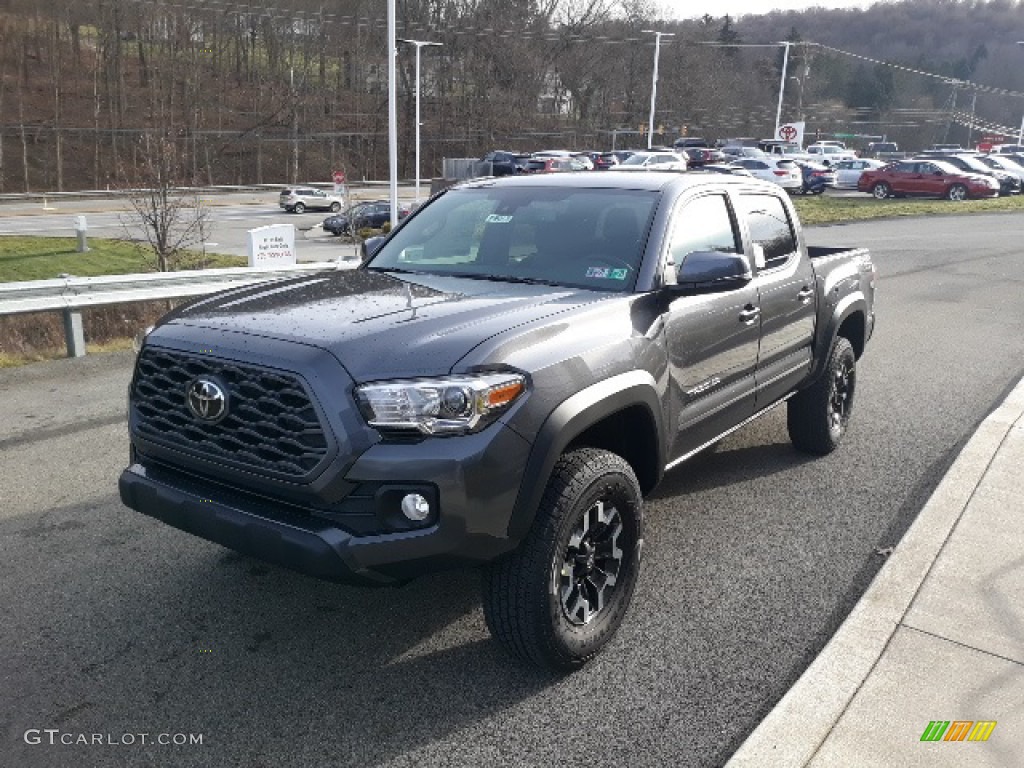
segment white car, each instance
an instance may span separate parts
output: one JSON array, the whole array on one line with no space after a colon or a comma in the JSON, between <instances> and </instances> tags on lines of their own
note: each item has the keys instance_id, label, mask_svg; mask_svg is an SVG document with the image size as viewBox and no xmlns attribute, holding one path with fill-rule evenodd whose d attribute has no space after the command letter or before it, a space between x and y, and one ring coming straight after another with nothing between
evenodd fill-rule
<instances>
[{"instance_id":1,"label":"white car","mask_svg":"<svg viewBox=\"0 0 1024 768\"><path fill-rule=\"evenodd\" d=\"M857 159L855 160L845 160L834 163L831 167L835 170L836 175L835 188L840 189L857 189L859 178L863 172L884 167L887 163L883 161L872 159Z\"/></svg>"},{"instance_id":2,"label":"white car","mask_svg":"<svg viewBox=\"0 0 1024 768\"><path fill-rule=\"evenodd\" d=\"M670 151L642 151L633 154L618 165L613 166L608 170L617 171L665 171L669 170L676 171L687 171L687 163L685 157Z\"/></svg>"},{"instance_id":3,"label":"white car","mask_svg":"<svg viewBox=\"0 0 1024 768\"><path fill-rule=\"evenodd\" d=\"M830 144L812 144L805 149L807 154L812 160L826 165L830 165L840 161L858 159L855 152Z\"/></svg>"},{"instance_id":4,"label":"white car","mask_svg":"<svg viewBox=\"0 0 1024 768\"><path fill-rule=\"evenodd\" d=\"M803 174L798 165L791 159L780 157L767 156L759 158L740 158L731 163L731 165L745 168L752 176L775 183L789 191L800 191L803 187Z\"/></svg>"},{"instance_id":5,"label":"white car","mask_svg":"<svg viewBox=\"0 0 1024 768\"><path fill-rule=\"evenodd\" d=\"M342 209L344 202L343 197L308 186L306 187L290 187L282 189L279 198L279 206L287 211L300 214L307 210L328 210L335 214Z\"/></svg>"}]
</instances>

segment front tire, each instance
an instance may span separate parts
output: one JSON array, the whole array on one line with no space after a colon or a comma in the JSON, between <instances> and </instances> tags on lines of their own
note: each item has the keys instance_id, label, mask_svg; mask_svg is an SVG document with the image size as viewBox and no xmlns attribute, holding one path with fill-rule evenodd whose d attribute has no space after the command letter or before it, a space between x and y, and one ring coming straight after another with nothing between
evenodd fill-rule
<instances>
[{"instance_id":1,"label":"front tire","mask_svg":"<svg viewBox=\"0 0 1024 768\"><path fill-rule=\"evenodd\" d=\"M817 455L827 455L838 447L847 429L853 406L856 382L856 358L851 344L845 337L837 337L833 344L825 370L814 384L790 398L787 408L787 425L789 434L794 447L801 451Z\"/></svg>"},{"instance_id":2,"label":"front tire","mask_svg":"<svg viewBox=\"0 0 1024 768\"><path fill-rule=\"evenodd\" d=\"M512 656L535 665L563 671L577 669L593 657L608 643L624 619L637 580L643 533L642 493L631 465L614 453L585 447L565 454L556 463L532 527L519 548L489 565L484 572L483 593L484 616L493 635Z\"/></svg>"},{"instance_id":3,"label":"front tire","mask_svg":"<svg viewBox=\"0 0 1024 768\"><path fill-rule=\"evenodd\" d=\"M874 185L871 190L871 193L876 199L883 200L889 197L892 193L891 187L886 182L879 182Z\"/></svg>"},{"instance_id":4,"label":"front tire","mask_svg":"<svg viewBox=\"0 0 1024 768\"><path fill-rule=\"evenodd\" d=\"M341 205L337 202L333 202L330 207L330 211L333 213L338 213L341 209Z\"/></svg>"},{"instance_id":5,"label":"front tire","mask_svg":"<svg viewBox=\"0 0 1024 768\"><path fill-rule=\"evenodd\" d=\"M958 202L965 200L967 197L968 191L966 186L962 184L953 184L948 190L946 194L947 200Z\"/></svg>"}]
</instances>

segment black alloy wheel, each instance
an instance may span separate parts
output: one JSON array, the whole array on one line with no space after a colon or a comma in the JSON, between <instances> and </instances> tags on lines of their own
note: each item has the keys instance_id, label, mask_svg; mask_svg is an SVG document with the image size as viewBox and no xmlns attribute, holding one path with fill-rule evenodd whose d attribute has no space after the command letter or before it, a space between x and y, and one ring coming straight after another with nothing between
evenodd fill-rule
<instances>
[{"instance_id":1,"label":"black alloy wheel","mask_svg":"<svg viewBox=\"0 0 1024 768\"><path fill-rule=\"evenodd\" d=\"M529 664L569 672L582 666L605 647L623 621L638 578L643 536L642 494L633 469L622 457L602 449L580 448L564 454L555 465L530 530L517 549L486 566L483 587L484 618L493 635L509 654Z\"/></svg>"}]
</instances>

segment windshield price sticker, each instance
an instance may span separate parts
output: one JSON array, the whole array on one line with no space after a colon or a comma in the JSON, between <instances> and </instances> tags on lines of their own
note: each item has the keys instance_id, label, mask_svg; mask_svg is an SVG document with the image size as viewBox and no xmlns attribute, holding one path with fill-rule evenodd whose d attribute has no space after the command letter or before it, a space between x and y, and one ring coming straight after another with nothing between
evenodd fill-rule
<instances>
[{"instance_id":1,"label":"windshield price sticker","mask_svg":"<svg viewBox=\"0 0 1024 768\"><path fill-rule=\"evenodd\" d=\"M589 267L586 272L586 278L601 278L619 280L625 280L628 275L628 270L624 269L614 269L603 267Z\"/></svg>"},{"instance_id":2,"label":"windshield price sticker","mask_svg":"<svg viewBox=\"0 0 1024 768\"><path fill-rule=\"evenodd\" d=\"M508 223L512 221L513 217L509 215L489 214L485 221L488 223L494 223L499 224Z\"/></svg>"}]
</instances>

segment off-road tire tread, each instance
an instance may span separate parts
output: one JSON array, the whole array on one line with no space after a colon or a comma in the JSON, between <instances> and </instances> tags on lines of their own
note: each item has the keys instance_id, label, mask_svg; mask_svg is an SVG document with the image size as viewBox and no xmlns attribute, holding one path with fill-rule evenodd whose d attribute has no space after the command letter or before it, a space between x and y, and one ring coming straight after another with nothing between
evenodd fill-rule
<instances>
[{"instance_id":1,"label":"off-road tire tread","mask_svg":"<svg viewBox=\"0 0 1024 768\"><path fill-rule=\"evenodd\" d=\"M566 671L580 667L599 652L603 643L593 652L581 658L566 656L557 646L549 628L548 607L545 601L532 599L536 594L545 594L551 566L551 551L555 544L564 516L597 474L621 473L633 484L638 502L637 514L641 516L639 484L630 465L616 454L592 448L582 448L563 455L554 467L531 529L519 548L488 565L483 578L483 603L485 619L492 634L514 657L531 664ZM614 633L618 625L614 623L605 633ZM639 569L639 561L632 566Z\"/></svg>"},{"instance_id":2,"label":"off-road tire tread","mask_svg":"<svg viewBox=\"0 0 1024 768\"><path fill-rule=\"evenodd\" d=\"M843 432L836 438L829 429L828 416L829 399L831 394L831 383L835 367L840 359L847 354L853 355L853 347L846 338L838 336L833 343L826 366L816 382L806 389L799 392L790 399L787 405L787 424L789 435L796 450L816 455L826 455L836 450L843 436Z\"/></svg>"}]
</instances>

